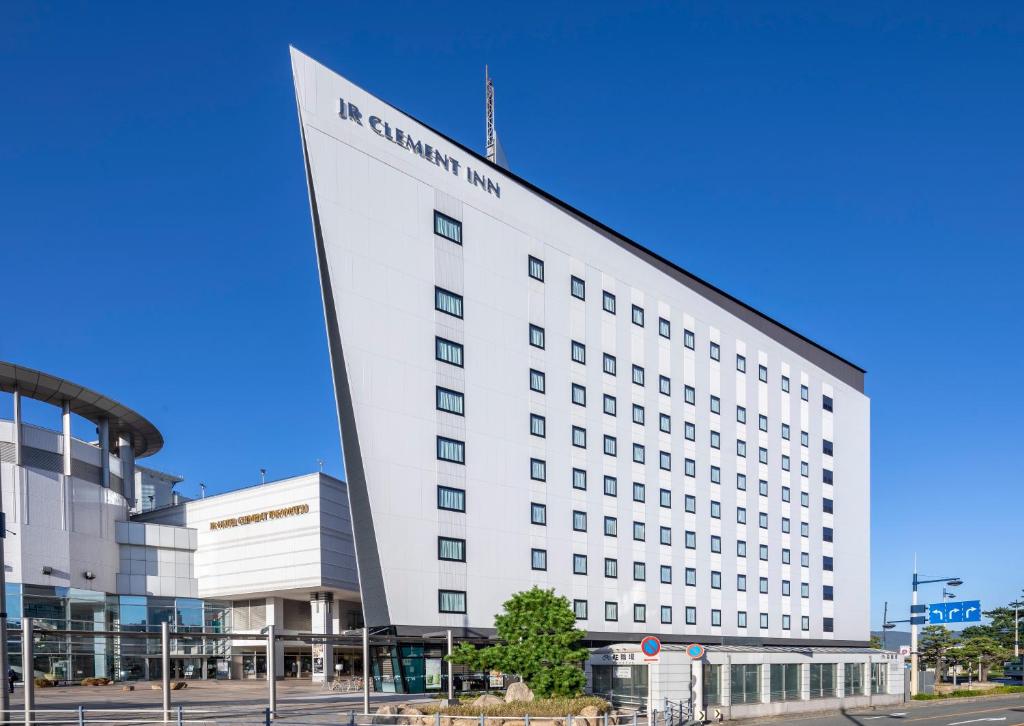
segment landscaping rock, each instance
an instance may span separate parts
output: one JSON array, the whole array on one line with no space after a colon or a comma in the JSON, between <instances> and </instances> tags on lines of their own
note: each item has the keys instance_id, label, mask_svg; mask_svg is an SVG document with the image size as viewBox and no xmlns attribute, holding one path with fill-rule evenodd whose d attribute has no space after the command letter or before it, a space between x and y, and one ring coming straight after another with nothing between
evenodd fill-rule
<instances>
[{"instance_id":1,"label":"landscaping rock","mask_svg":"<svg viewBox=\"0 0 1024 726\"><path fill-rule=\"evenodd\" d=\"M603 726L603 718L597 706L585 706L573 720L574 726Z\"/></svg>"},{"instance_id":2,"label":"landscaping rock","mask_svg":"<svg viewBox=\"0 0 1024 726\"><path fill-rule=\"evenodd\" d=\"M121 691L134 691L135 689L134 685L127 685L121 687Z\"/></svg>"},{"instance_id":3,"label":"landscaping rock","mask_svg":"<svg viewBox=\"0 0 1024 726\"><path fill-rule=\"evenodd\" d=\"M185 682L176 682L171 685L171 690L181 690L187 688L188 684Z\"/></svg>"},{"instance_id":4,"label":"landscaping rock","mask_svg":"<svg viewBox=\"0 0 1024 726\"><path fill-rule=\"evenodd\" d=\"M532 702L535 698L531 689L523 682L517 682L509 685L506 691L505 698L505 702L512 702L519 701ZM544 726L556 726L553 724L544 724Z\"/></svg>"},{"instance_id":5,"label":"landscaping rock","mask_svg":"<svg viewBox=\"0 0 1024 726\"><path fill-rule=\"evenodd\" d=\"M151 684L150 687L151 690L162 690L162 685L160 684Z\"/></svg>"},{"instance_id":6,"label":"landscaping rock","mask_svg":"<svg viewBox=\"0 0 1024 726\"><path fill-rule=\"evenodd\" d=\"M478 697L472 702L472 706L478 708L486 708L492 706L499 705L504 702L502 698L490 694L486 694Z\"/></svg>"},{"instance_id":7,"label":"landscaping rock","mask_svg":"<svg viewBox=\"0 0 1024 726\"><path fill-rule=\"evenodd\" d=\"M422 723L423 711L417 708L409 706L399 707L398 713L403 717L397 720L397 722L403 724L407 724L411 726L418 726Z\"/></svg>"},{"instance_id":8,"label":"landscaping rock","mask_svg":"<svg viewBox=\"0 0 1024 726\"><path fill-rule=\"evenodd\" d=\"M392 717L396 716L399 712L398 707L392 704L385 704L380 706L375 713L376 716L380 716L382 718L374 718L374 723L393 724L398 720Z\"/></svg>"}]
</instances>

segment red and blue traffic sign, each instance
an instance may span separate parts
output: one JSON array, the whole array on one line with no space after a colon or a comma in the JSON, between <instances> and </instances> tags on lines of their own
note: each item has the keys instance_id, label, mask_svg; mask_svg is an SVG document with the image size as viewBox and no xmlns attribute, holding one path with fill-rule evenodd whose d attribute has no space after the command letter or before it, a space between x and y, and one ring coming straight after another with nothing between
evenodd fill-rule
<instances>
[{"instance_id":1,"label":"red and blue traffic sign","mask_svg":"<svg viewBox=\"0 0 1024 726\"><path fill-rule=\"evenodd\" d=\"M705 653L705 647L699 644L691 644L687 646L686 651L690 658L694 660L697 660L703 657Z\"/></svg>"},{"instance_id":2,"label":"red and blue traffic sign","mask_svg":"<svg viewBox=\"0 0 1024 726\"><path fill-rule=\"evenodd\" d=\"M640 644L641 650L646 658L654 658L660 653L661 647L661 641L656 637L652 636L648 636L643 638Z\"/></svg>"}]
</instances>

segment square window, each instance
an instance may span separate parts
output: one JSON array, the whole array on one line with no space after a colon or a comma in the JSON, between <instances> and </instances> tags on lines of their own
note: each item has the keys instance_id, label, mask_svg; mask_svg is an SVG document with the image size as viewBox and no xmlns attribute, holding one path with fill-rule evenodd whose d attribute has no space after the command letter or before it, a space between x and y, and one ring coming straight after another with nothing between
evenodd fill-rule
<instances>
[{"instance_id":1,"label":"square window","mask_svg":"<svg viewBox=\"0 0 1024 726\"><path fill-rule=\"evenodd\" d=\"M542 349L545 349L545 332L543 328L533 324L529 324L529 342L531 346Z\"/></svg>"},{"instance_id":2,"label":"square window","mask_svg":"<svg viewBox=\"0 0 1024 726\"><path fill-rule=\"evenodd\" d=\"M603 291L602 300L602 307L605 311L614 315L616 312L616 300L615 295L607 291Z\"/></svg>"},{"instance_id":3,"label":"square window","mask_svg":"<svg viewBox=\"0 0 1024 726\"><path fill-rule=\"evenodd\" d=\"M696 501L695 496L691 495L684 495L684 510L689 513L696 513Z\"/></svg>"},{"instance_id":4,"label":"square window","mask_svg":"<svg viewBox=\"0 0 1024 726\"><path fill-rule=\"evenodd\" d=\"M695 405L695 388L691 386L686 385L684 388L684 402L691 405Z\"/></svg>"},{"instance_id":5,"label":"square window","mask_svg":"<svg viewBox=\"0 0 1024 726\"><path fill-rule=\"evenodd\" d=\"M539 503L531 503L531 524L540 525L546 525L546 505Z\"/></svg>"},{"instance_id":6,"label":"square window","mask_svg":"<svg viewBox=\"0 0 1024 726\"><path fill-rule=\"evenodd\" d=\"M575 554L573 556L573 574L580 575L587 575L587 555Z\"/></svg>"},{"instance_id":7,"label":"square window","mask_svg":"<svg viewBox=\"0 0 1024 726\"><path fill-rule=\"evenodd\" d=\"M581 448L586 448L586 429L576 426L572 426L572 436L571 440L574 447Z\"/></svg>"},{"instance_id":8,"label":"square window","mask_svg":"<svg viewBox=\"0 0 1024 726\"><path fill-rule=\"evenodd\" d=\"M615 397L608 394L603 394L603 410L606 415L617 416L617 402Z\"/></svg>"},{"instance_id":9,"label":"square window","mask_svg":"<svg viewBox=\"0 0 1024 726\"><path fill-rule=\"evenodd\" d=\"M449 511L466 512L465 501L465 491L461 489L438 485L437 490L437 505L438 509Z\"/></svg>"},{"instance_id":10,"label":"square window","mask_svg":"<svg viewBox=\"0 0 1024 726\"><path fill-rule=\"evenodd\" d=\"M541 260L532 256L528 256L528 276L542 282L544 281L544 262Z\"/></svg>"},{"instance_id":11,"label":"square window","mask_svg":"<svg viewBox=\"0 0 1024 726\"><path fill-rule=\"evenodd\" d=\"M584 344L577 341L571 341L571 357L573 361L584 365L586 361L586 349Z\"/></svg>"},{"instance_id":12,"label":"square window","mask_svg":"<svg viewBox=\"0 0 1024 726\"><path fill-rule=\"evenodd\" d=\"M587 516L586 512L579 511L573 511L572 518L573 531L583 532L587 532Z\"/></svg>"},{"instance_id":13,"label":"square window","mask_svg":"<svg viewBox=\"0 0 1024 726\"><path fill-rule=\"evenodd\" d=\"M436 388L436 406L437 410L446 412L461 416L464 416L464 394L460 392L438 386Z\"/></svg>"},{"instance_id":14,"label":"square window","mask_svg":"<svg viewBox=\"0 0 1024 726\"><path fill-rule=\"evenodd\" d=\"M530 431L531 435L543 438L546 436L546 421L545 417L537 414L530 414Z\"/></svg>"},{"instance_id":15,"label":"square window","mask_svg":"<svg viewBox=\"0 0 1024 726\"><path fill-rule=\"evenodd\" d=\"M661 526L659 532L659 538L660 544L665 545L672 545L671 528L666 526Z\"/></svg>"},{"instance_id":16,"label":"square window","mask_svg":"<svg viewBox=\"0 0 1024 726\"><path fill-rule=\"evenodd\" d=\"M531 549L531 569L536 570L540 570L542 571L547 569L547 551L542 549Z\"/></svg>"},{"instance_id":17,"label":"square window","mask_svg":"<svg viewBox=\"0 0 1024 726\"><path fill-rule=\"evenodd\" d=\"M466 593L463 591L439 590L438 594L439 612L445 613L466 614Z\"/></svg>"},{"instance_id":18,"label":"square window","mask_svg":"<svg viewBox=\"0 0 1024 726\"><path fill-rule=\"evenodd\" d=\"M436 210L434 212L434 230L435 234L443 237L457 244L462 245L462 222L454 219Z\"/></svg>"},{"instance_id":19,"label":"square window","mask_svg":"<svg viewBox=\"0 0 1024 726\"><path fill-rule=\"evenodd\" d=\"M604 437L604 444L603 449L605 454L611 456L617 456L617 440L614 436L606 435Z\"/></svg>"},{"instance_id":20,"label":"square window","mask_svg":"<svg viewBox=\"0 0 1024 726\"><path fill-rule=\"evenodd\" d=\"M633 609L634 616L633 617L634 622L642 623L646 621L646 606L643 604L634 604Z\"/></svg>"},{"instance_id":21,"label":"square window","mask_svg":"<svg viewBox=\"0 0 1024 726\"><path fill-rule=\"evenodd\" d=\"M695 346L695 337L693 332L688 330L684 330L684 347L693 350Z\"/></svg>"},{"instance_id":22,"label":"square window","mask_svg":"<svg viewBox=\"0 0 1024 726\"><path fill-rule=\"evenodd\" d=\"M530 479L538 481L546 481L546 462L543 460L531 458L530 463Z\"/></svg>"},{"instance_id":23,"label":"square window","mask_svg":"<svg viewBox=\"0 0 1024 726\"><path fill-rule=\"evenodd\" d=\"M666 338L670 338L670 322L663 318L659 318L659 336Z\"/></svg>"},{"instance_id":24,"label":"square window","mask_svg":"<svg viewBox=\"0 0 1024 726\"><path fill-rule=\"evenodd\" d=\"M615 602L605 602L605 621L618 621L618 604Z\"/></svg>"},{"instance_id":25,"label":"square window","mask_svg":"<svg viewBox=\"0 0 1024 726\"><path fill-rule=\"evenodd\" d=\"M572 473L572 485L574 489L582 490L586 490L587 486L587 473L585 470L577 468L573 468Z\"/></svg>"},{"instance_id":26,"label":"square window","mask_svg":"<svg viewBox=\"0 0 1024 726\"><path fill-rule=\"evenodd\" d=\"M581 406L586 406L586 388L579 384L572 384L571 389L571 399L573 404Z\"/></svg>"},{"instance_id":27,"label":"square window","mask_svg":"<svg viewBox=\"0 0 1024 726\"><path fill-rule=\"evenodd\" d=\"M633 501L641 503L645 501L645 486L643 483L635 482L633 484Z\"/></svg>"},{"instance_id":28,"label":"square window","mask_svg":"<svg viewBox=\"0 0 1024 726\"><path fill-rule=\"evenodd\" d=\"M616 357L607 353L603 353L603 371L607 374L614 376L616 375L617 365Z\"/></svg>"},{"instance_id":29,"label":"square window","mask_svg":"<svg viewBox=\"0 0 1024 726\"><path fill-rule=\"evenodd\" d=\"M604 532L605 536L613 537L617 537L617 518L609 516L604 516Z\"/></svg>"},{"instance_id":30,"label":"square window","mask_svg":"<svg viewBox=\"0 0 1024 726\"><path fill-rule=\"evenodd\" d=\"M742 372L746 372L746 361L745 357L741 355L736 355L736 367L737 371Z\"/></svg>"},{"instance_id":31,"label":"square window","mask_svg":"<svg viewBox=\"0 0 1024 726\"><path fill-rule=\"evenodd\" d=\"M463 297L453 292L435 286L435 310L442 312L457 318L463 318Z\"/></svg>"},{"instance_id":32,"label":"square window","mask_svg":"<svg viewBox=\"0 0 1024 726\"><path fill-rule=\"evenodd\" d=\"M545 373L531 369L530 372L530 390L541 393L545 393Z\"/></svg>"},{"instance_id":33,"label":"square window","mask_svg":"<svg viewBox=\"0 0 1024 726\"><path fill-rule=\"evenodd\" d=\"M608 496L617 497L617 481L616 477L610 476L604 476L604 494Z\"/></svg>"},{"instance_id":34,"label":"square window","mask_svg":"<svg viewBox=\"0 0 1024 726\"><path fill-rule=\"evenodd\" d=\"M439 337L435 337L435 357L437 361L445 362L458 367L464 367L464 350L461 344Z\"/></svg>"},{"instance_id":35,"label":"square window","mask_svg":"<svg viewBox=\"0 0 1024 726\"><path fill-rule=\"evenodd\" d=\"M758 374L760 382L767 382L768 378L768 371L766 367L762 365L759 365L758 370Z\"/></svg>"},{"instance_id":36,"label":"square window","mask_svg":"<svg viewBox=\"0 0 1024 726\"><path fill-rule=\"evenodd\" d=\"M575 599L573 602L573 606L574 614L577 620L586 620L588 617L588 601L586 600Z\"/></svg>"},{"instance_id":37,"label":"square window","mask_svg":"<svg viewBox=\"0 0 1024 726\"><path fill-rule=\"evenodd\" d=\"M632 322L636 325L643 327L644 325L644 309L636 305L632 305Z\"/></svg>"},{"instance_id":38,"label":"square window","mask_svg":"<svg viewBox=\"0 0 1024 726\"><path fill-rule=\"evenodd\" d=\"M575 276L571 276L570 292L572 296L581 300L585 300L585 281Z\"/></svg>"},{"instance_id":39,"label":"square window","mask_svg":"<svg viewBox=\"0 0 1024 726\"><path fill-rule=\"evenodd\" d=\"M714 342L710 342L710 357L712 360L719 361L720 359L720 345Z\"/></svg>"},{"instance_id":40,"label":"square window","mask_svg":"<svg viewBox=\"0 0 1024 726\"><path fill-rule=\"evenodd\" d=\"M661 624L672 624L672 606L661 606L660 610L661 616Z\"/></svg>"}]
</instances>

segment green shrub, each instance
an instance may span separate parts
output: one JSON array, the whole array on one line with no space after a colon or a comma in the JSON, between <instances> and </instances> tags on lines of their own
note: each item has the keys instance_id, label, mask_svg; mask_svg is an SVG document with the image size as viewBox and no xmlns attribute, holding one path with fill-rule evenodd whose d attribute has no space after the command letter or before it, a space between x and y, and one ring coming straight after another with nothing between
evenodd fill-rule
<instances>
[{"instance_id":1,"label":"green shrub","mask_svg":"<svg viewBox=\"0 0 1024 726\"><path fill-rule=\"evenodd\" d=\"M579 696L581 697L562 698L558 697L537 699L531 702L519 701L498 704L482 708L473 706L469 703L461 703L455 706L445 706L438 703L417 707L429 714L440 712L444 714L458 716L483 716L520 717L528 714L532 717L554 717L572 715L578 715L583 708L590 706L596 707L600 714L610 711L610 704L603 699L593 696Z\"/></svg>"}]
</instances>

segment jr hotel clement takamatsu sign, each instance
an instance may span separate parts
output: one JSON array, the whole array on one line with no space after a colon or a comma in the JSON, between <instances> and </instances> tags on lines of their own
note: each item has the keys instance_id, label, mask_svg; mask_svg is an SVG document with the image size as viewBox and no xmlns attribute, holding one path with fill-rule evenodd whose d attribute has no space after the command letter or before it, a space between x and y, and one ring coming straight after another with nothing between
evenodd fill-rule
<instances>
[{"instance_id":1,"label":"jr hotel clement takamatsu sign","mask_svg":"<svg viewBox=\"0 0 1024 726\"><path fill-rule=\"evenodd\" d=\"M303 503L293 506L238 516L210 522L210 530L230 529L239 526L296 516L308 513L310 509L308 504Z\"/></svg>"}]
</instances>

